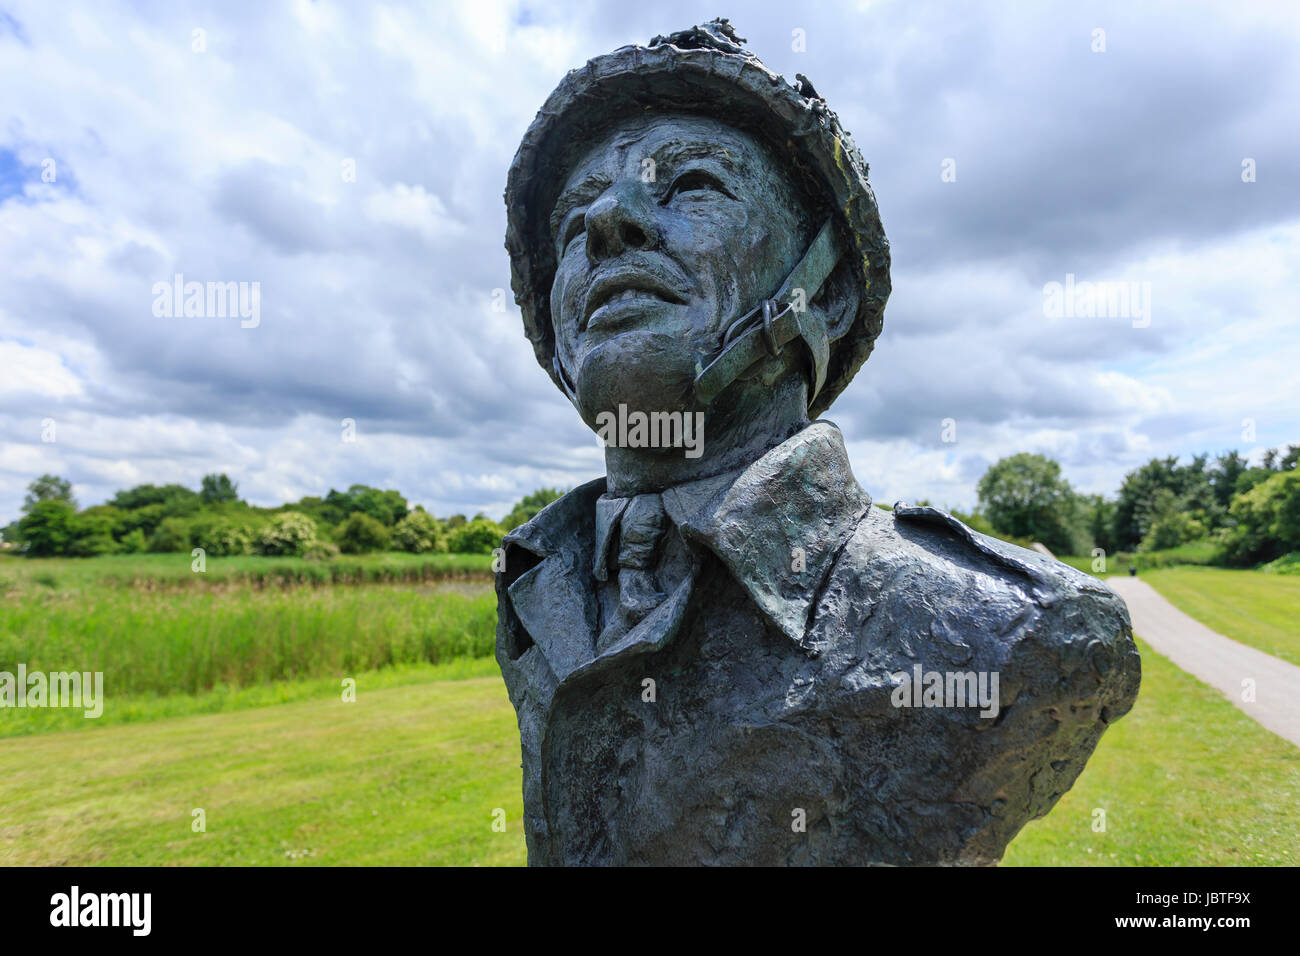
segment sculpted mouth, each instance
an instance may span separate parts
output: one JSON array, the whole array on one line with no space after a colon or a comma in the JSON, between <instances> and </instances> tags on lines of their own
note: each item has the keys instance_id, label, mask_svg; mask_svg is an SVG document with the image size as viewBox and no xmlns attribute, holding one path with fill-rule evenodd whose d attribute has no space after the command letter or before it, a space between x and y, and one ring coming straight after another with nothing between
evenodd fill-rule
<instances>
[{"instance_id":1,"label":"sculpted mouth","mask_svg":"<svg viewBox=\"0 0 1300 956\"><path fill-rule=\"evenodd\" d=\"M582 324L584 328L595 312L604 306L647 298L678 305L686 304L686 297L670 284L651 274L640 272L623 271L601 278L593 284L586 297Z\"/></svg>"}]
</instances>

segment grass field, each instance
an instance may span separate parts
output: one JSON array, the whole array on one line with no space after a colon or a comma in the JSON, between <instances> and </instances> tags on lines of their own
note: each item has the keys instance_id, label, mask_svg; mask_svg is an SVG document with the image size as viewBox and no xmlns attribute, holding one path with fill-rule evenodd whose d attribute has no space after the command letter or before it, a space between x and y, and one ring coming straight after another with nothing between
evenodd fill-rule
<instances>
[{"instance_id":1,"label":"grass field","mask_svg":"<svg viewBox=\"0 0 1300 956\"><path fill-rule=\"evenodd\" d=\"M1300 576L1269 574L1251 571L1193 567L1151 570L1140 576L1179 609L1221 634L1300 666Z\"/></svg>"},{"instance_id":2,"label":"grass field","mask_svg":"<svg viewBox=\"0 0 1300 956\"><path fill-rule=\"evenodd\" d=\"M514 716L498 674L461 680L427 679L417 684L373 690L362 675L355 703L342 703L340 696L230 713L0 741L0 865L275 865L518 864L524 862L518 746ZM194 832L194 809L204 810L206 832ZM492 829L497 809L504 810L505 832ZM478 661L480 675L496 668L491 659Z\"/></svg>"}]
</instances>

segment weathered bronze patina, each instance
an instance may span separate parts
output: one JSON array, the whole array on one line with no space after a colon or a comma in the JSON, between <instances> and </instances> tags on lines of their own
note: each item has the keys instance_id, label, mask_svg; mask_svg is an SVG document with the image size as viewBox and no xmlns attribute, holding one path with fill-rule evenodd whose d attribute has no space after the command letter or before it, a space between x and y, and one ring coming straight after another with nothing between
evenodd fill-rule
<instances>
[{"instance_id":1,"label":"weathered bronze patina","mask_svg":"<svg viewBox=\"0 0 1300 956\"><path fill-rule=\"evenodd\" d=\"M872 350L889 293L889 251L861 155L806 78L791 86L752 55L724 20L594 59L562 80L528 131L511 168L506 195L514 290L539 361L594 430L620 416L617 441L605 429L607 476L575 489L508 536L499 596L498 658L520 721L527 843L532 864L993 864L1025 822L1047 812L1078 776L1106 726L1130 710L1141 671L1124 603L1105 585L1050 558L983 536L933 507L877 509L852 474L839 429L817 417L842 391ZM683 454L680 426L699 420L702 439Z\"/></svg>"}]
</instances>

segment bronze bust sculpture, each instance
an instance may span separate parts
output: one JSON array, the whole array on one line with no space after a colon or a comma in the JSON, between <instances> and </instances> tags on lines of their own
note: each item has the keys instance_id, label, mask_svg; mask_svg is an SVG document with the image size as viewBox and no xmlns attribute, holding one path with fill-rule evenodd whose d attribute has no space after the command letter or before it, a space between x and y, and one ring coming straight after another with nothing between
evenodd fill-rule
<instances>
[{"instance_id":1,"label":"bronze bust sculpture","mask_svg":"<svg viewBox=\"0 0 1300 956\"><path fill-rule=\"evenodd\" d=\"M1133 706L1141 670L1124 603L1100 582L1041 555L983 536L932 507L877 509L853 477L839 430L820 416L871 353L889 293L889 251L861 155L805 77L793 86L764 67L724 19L596 58L564 78L526 134L509 173L506 195L514 292L539 361L606 444L607 476L577 488L506 537L505 570L498 575L498 659L520 721L528 860L534 864L994 864L1025 822L1046 812L1078 776L1106 726Z\"/></svg>"}]
</instances>

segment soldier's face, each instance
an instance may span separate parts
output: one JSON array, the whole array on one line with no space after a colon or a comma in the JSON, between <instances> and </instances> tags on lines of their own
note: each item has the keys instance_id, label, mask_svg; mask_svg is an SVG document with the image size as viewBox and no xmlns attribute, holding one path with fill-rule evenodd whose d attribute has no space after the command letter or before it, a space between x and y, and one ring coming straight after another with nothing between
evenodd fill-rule
<instances>
[{"instance_id":1,"label":"soldier's face","mask_svg":"<svg viewBox=\"0 0 1300 956\"><path fill-rule=\"evenodd\" d=\"M660 115L627 122L591 150L573 171L560 194L551 221L558 266L550 297L558 357L577 394L579 411L592 428L600 411L615 411L620 402L640 412L686 410L694 406L692 386L696 373L716 355L727 326L774 292L803 252L800 226L804 216L795 191L765 148L747 134L708 119Z\"/></svg>"}]
</instances>

